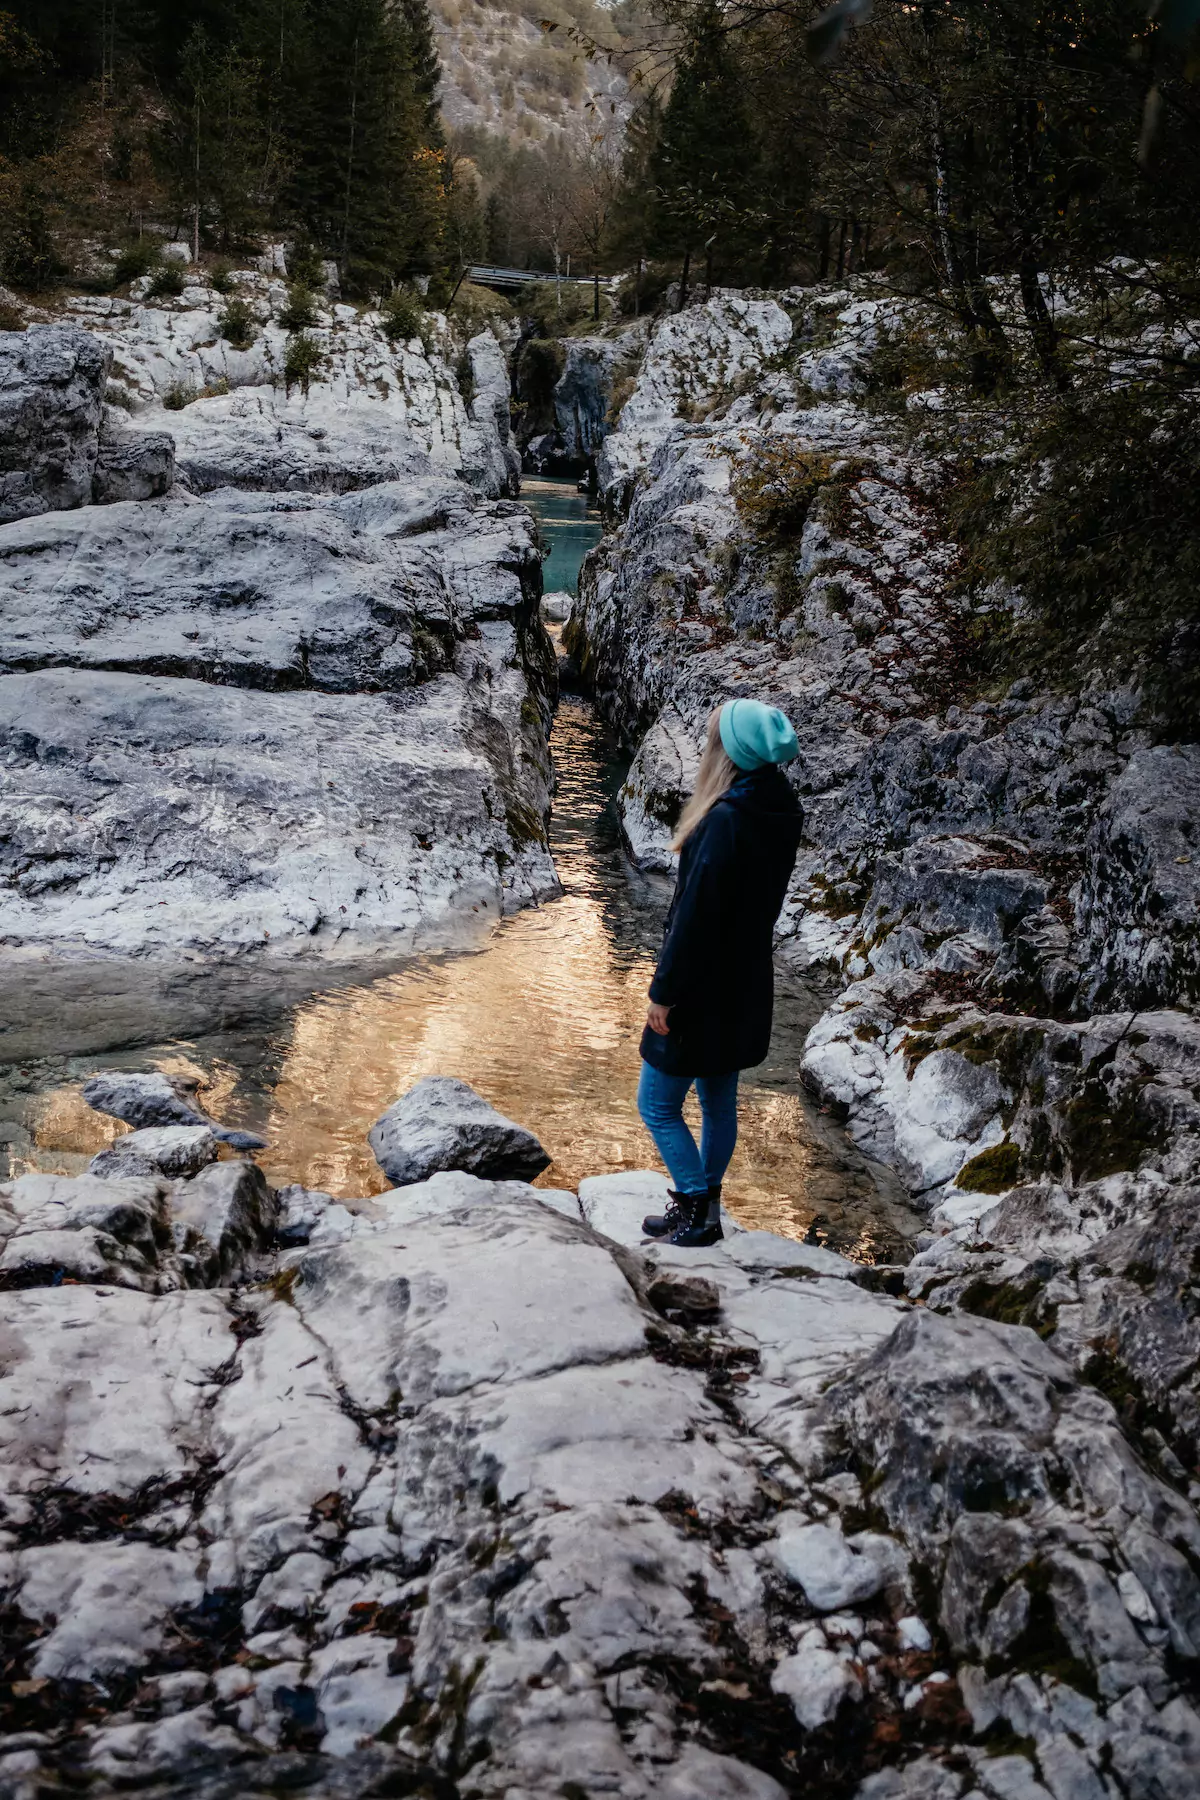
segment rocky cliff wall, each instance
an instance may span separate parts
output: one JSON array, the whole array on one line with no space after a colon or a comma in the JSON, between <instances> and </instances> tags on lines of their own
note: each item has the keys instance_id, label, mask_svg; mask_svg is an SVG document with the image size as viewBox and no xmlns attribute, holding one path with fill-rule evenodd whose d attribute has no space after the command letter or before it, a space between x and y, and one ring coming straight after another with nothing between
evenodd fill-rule
<instances>
[{"instance_id":1,"label":"rocky cliff wall","mask_svg":"<svg viewBox=\"0 0 1200 1800\"><path fill-rule=\"evenodd\" d=\"M554 684L553 655L539 620L540 562L526 510L493 495L511 485L513 456L486 382L503 358L487 333L469 348L479 373L473 422L439 353L388 345L375 320L335 307L318 329L325 379L305 392L279 383L285 333L268 316L283 287L249 275L242 285L262 313L254 347L235 352L218 336L214 294L186 288L179 303L75 302L96 331L46 326L0 337L4 405L29 428L8 444L18 516L0 530L0 935L22 966L97 954L168 960L243 955L312 960L413 948L555 888L545 837L550 775L546 742ZM132 442L174 444L174 484L161 496L126 500L100 487L111 420L131 417ZM201 382L230 390L172 408Z\"/></svg>"},{"instance_id":2,"label":"rocky cliff wall","mask_svg":"<svg viewBox=\"0 0 1200 1800\"><path fill-rule=\"evenodd\" d=\"M862 400L873 347L896 319L891 304L859 294L793 294L700 306L657 327L635 393L601 455L601 474L619 522L586 566L568 636L585 677L637 753L622 799L627 837L642 863L669 868L668 831L692 778L708 710L730 695L749 694L782 706L795 721L802 753L791 772L806 809L805 841L780 929L780 955L831 971L842 991L809 1037L802 1071L868 1153L898 1168L930 1222L899 1285L929 1310L1026 1324L1117 1405L1136 1449L1193 1505L1200 1496L1196 1371L1200 1363L1200 1305L1189 1270L1200 1143L1196 1080L1200 869L1199 746L1160 742L1135 690L1042 691L1029 678L983 697L962 680L965 619L951 582L957 555L937 506L938 468Z\"/></svg>"}]
</instances>

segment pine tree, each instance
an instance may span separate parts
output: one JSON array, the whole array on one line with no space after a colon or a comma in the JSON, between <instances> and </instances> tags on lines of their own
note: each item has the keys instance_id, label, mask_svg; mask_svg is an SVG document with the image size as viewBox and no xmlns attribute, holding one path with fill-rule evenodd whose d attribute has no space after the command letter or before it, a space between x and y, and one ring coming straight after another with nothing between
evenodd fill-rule
<instances>
[{"instance_id":1,"label":"pine tree","mask_svg":"<svg viewBox=\"0 0 1200 1800\"><path fill-rule=\"evenodd\" d=\"M206 227L225 250L254 236L264 223L276 173L260 102L261 73L258 64L230 48L218 49L198 25L185 45L168 128L176 192L191 218L196 249Z\"/></svg>"},{"instance_id":2,"label":"pine tree","mask_svg":"<svg viewBox=\"0 0 1200 1800\"><path fill-rule=\"evenodd\" d=\"M384 291L404 273L437 266L444 208L441 152L427 142L428 103L416 92L405 21L386 0L311 0L307 38L292 79L293 106L287 129L292 166L287 193L293 208L318 243L338 260L344 283L360 292Z\"/></svg>"},{"instance_id":3,"label":"pine tree","mask_svg":"<svg viewBox=\"0 0 1200 1800\"><path fill-rule=\"evenodd\" d=\"M706 0L692 21L689 40L678 64L650 165L655 202L653 246L666 253L682 253L684 260L680 305L685 301L689 267L694 249L704 247L709 285L717 251L731 249L744 228L747 193L753 190L757 146L747 113L745 76L735 60L716 0Z\"/></svg>"},{"instance_id":4,"label":"pine tree","mask_svg":"<svg viewBox=\"0 0 1200 1800\"><path fill-rule=\"evenodd\" d=\"M438 97L442 76L442 71L427 0L398 0L407 31L408 51L413 83L417 97L424 105L424 140L428 145L440 148L445 142Z\"/></svg>"}]
</instances>

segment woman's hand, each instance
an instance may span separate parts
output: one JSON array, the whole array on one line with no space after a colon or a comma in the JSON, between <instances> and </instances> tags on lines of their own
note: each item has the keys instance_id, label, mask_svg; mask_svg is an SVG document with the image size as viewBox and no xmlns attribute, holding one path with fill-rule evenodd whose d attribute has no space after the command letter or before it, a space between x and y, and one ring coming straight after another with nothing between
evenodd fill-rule
<instances>
[{"instance_id":1,"label":"woman's hand","mask_svg":"<svg viewBox=\"0 0 1200 1800\"><path fill-rule=\"evenodd\" d=\"M647 1022L651 1030L658 1035L667 1035L669 1031L668 1016L671 1008L657 1003L650 1003L647 1014Z\"/></svg>"}]
</instances>

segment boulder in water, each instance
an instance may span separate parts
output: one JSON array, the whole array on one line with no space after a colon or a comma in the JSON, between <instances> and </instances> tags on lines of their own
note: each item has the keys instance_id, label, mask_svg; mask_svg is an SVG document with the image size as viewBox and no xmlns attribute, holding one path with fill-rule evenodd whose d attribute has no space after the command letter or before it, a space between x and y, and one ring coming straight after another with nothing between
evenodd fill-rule
<instances>
[{"instance_id":1,"label":"boulder in water","mask_svg":"<svg viewBox=\"0 0 1200 1800\"><path fill-rule=\"evenodd\" d=\"M368 1140L381 1167L396 1187L423 1181L439 1171L462 1170L486 1179L531 1179L547 1167L551 1159L534 1134L500 1114L467 1083L449 1076L426 1076L397 1101L372 1126Z\"/></svg>"},{"instance_id":2,"label":"boulder in water","mask_svg":"<svg viewBox=\"0 0 1200 1800\"><path fill-rule=\"evenodd\" d=\"M574 602L570 593L564 590L557 590L544 596L541 605L542 617L550 623L562 624L570 618Z\"/></svg>"},{"instance_id":3,"label":"boulder in water","mask_svg":"<svg viewBox=\"0 0 1200 1800\"><path fill-rule=\"evenodd\" d=\"M102 1071L84 1084L81 1094L89 1106L138 1127L177 1125L208 1128L215 1137L237 1149L249 1150L265 1148L265 1140L252 1133L226 1128L209 1119L189 1096L189 1085L172 1079L160 1072L141 1073L121 1071Z\"/></svg>"}]
</instances>

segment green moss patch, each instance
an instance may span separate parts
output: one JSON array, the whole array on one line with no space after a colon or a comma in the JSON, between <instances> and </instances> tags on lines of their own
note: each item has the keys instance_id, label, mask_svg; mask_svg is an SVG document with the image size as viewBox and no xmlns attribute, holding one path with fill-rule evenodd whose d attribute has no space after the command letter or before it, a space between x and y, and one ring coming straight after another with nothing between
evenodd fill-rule
<instances>
[{"instance_id":1,"label":"green moss patch","mask_svg":"<svg viewBox=\"0 0 1200 1800\"><path fill-rule=\"evenodd\" d=\"M998 1194L1014 1186L1018 1179L1020 1152L1017 1145L1007 1141L988 1148L966 1162L955 1179L955 1186L960 1189L987 1194Z\"/></svg>"}]
</instances>

